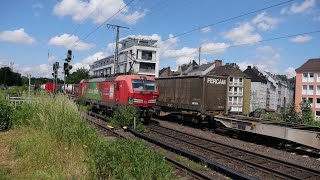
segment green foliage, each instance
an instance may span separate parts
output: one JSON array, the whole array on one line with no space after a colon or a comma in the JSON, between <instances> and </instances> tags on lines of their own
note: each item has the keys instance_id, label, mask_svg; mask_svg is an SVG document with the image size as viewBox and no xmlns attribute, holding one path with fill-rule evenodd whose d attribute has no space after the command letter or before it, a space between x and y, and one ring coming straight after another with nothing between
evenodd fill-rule
<instances>
[{"instance_id":1,"label":"green foliage","mask_svg":"<svg viewBox=\"0 0 320 180\"><path fill-rule=\"evenodd\" d=\"M298 123L300 122L298 122L299 120L298 113L296 112L296 108L294 103L293 102L291 103L287 106L285 110L282 114L282 119L287 122Z\"/></svg>"},{"instance_id":2,"label":"green foliage","mask_svg":"<svg viewBox=\"0 0 320 180\"><path fill-rule=\"evenodd\" d=\"M11 169L9 168L0 168L0 180L4 180L9 179L9 176L11 172Z\"/></svg>"},{"instance_id":3,"label":"green foliage","mask_svg":"<svg viewBox=\"0 0 320 180\"><path fill-rule=\"evenodd\" d=\"M311 122L315 120L314 119L312 115L312 111L310 102L308 101L303 101L300 103L301 115L300 119L301 123L306 124Z\"/></svg>"},{"instance_id":4,"label":"green foliage","mask_svg":"<svg viewBox=\"0 0 320 180\"><path fill-rule=\"evenodd\" d=\"M261 118L265 120L271 120L279 122L282 122L283 121L281 117L273 113L264 113L266 114L261 114Z\"/></svg>"},{"instance_id":5,"label":"green foliage","mask_svg":"<svg viewBox=\"0 0 320 180\"><path fill-rule=\"evenodd\" d=\"M136 118L136 122L137 124L140 123L139 118L138 119L139 115L137 109L133 106L122 106L116 110L112 119L112 124L116 127L120 127L125 126L130 127L132 128L134 124L134 117Z\"/></svg>"},{"instance_id":6,"label":"green foliage","mask_svg":"<svg viewBox=\"0 0 320 180\"><path fill-rule=\"evenodd\" d=\"M0 97L0 131L4 131L10 129L12 125L11 117L12 111L12 107L10 103L2 97Z\"/></svg>"},{"instance_id":7,"label":"green foliage","mask_svg":"<svg viewBox=\"0 0 320 180\"><path fill-rule=\"evenodd\" d=\"M5 94L9 94L11 96L21 96L25 93L28 92L28 86L14 86L12 87L8 88L10 89L0 90L0 92L1 92Z\"/></svg>"},{"instance_id":8,"label":"green foliage","mask_svg":"<svg viewBox=\"0 0 320 180\"><path fill-rule=\"evenodd\" d=\"M84 68L79 68L81 69L78 69L74 72L68 76L66 81L69 85L69 83L74 84L78 84L81 80L86 79L88 79L90 77L89 74L89 70L88 70Z\"/></svg>"},{"instance_id":9,"label":"green foliage","mask_svg":"<svg viewBox=\"0 0 320 180\"><path fill-rule=\"evenodd\" d=\"M12 71L9 67L4 67L0 68L0 85L3 84L9 86L20 86L22 85L22 81L21 74L13 72Z\"/></svg>"},{"instance_id":10,"label":"green foliage","mask_svg":"<svg viewBox=\"0 0 320 180\"><path fill-rule=\"evenodd\" d=\"M154 151L145 147L143 143L139 141L120 140L116 141L112 141L98 146L97 149L93 155L95 169L94 174L95 179L171 179L173 178L171 173L172 169L165 161L165 159Z\"/></svg>"},{"instance_id":11,"label":"green foliage","mask_svg":"<svg viewBox=\"0 0 320 180\"><path fill-rule=\"evenodd\" d=\"M153 151L145 147L142 142L124 140L120 140L107 142L97 134L95 129L87 122L79 111L77 105L61 94L55 96L44 93L39 95L36 100L29 103L22 104L12 115L15 130L25 129L16 139L14 147L18 164L15 168L16 179L82 179L167 179L171 178L171 167L165 163L164 158ZM120 117L128 117L130 113L134 114L137 112L129 109L126 115Z\"/></svg>"}]
</instances>

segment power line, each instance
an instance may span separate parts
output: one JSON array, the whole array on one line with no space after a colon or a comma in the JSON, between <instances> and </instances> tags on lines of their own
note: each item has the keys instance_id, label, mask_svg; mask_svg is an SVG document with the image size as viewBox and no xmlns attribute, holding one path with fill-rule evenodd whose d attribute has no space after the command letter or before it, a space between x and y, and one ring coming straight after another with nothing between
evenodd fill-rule
<instances>
[{"instance_id":1,"label":"power line","mask_svg":"<svg viewBox=\"0 0 320 180\"><path fill-rule=\"evenodd\" d=\"M180 37L193 32L198 31L204 28L209 27L226 22L232 20L236 19L252 14L256 13L269 9L286 4L290 2L294 1L296 0L289 0L287 1L286 1L276 4L266 7L256 10L239 15L229 18L213 23L206 25L193 29L187 31L174 36L167 39L165 40L168 40L172 38Z\"/></svg>"},{"instance_id":2,"label":"power line","mask_svg":"<svg viewBox=\"0 0 320 180\"><path fill-rule=\"evenodd\" d=\"M107 19L101 24L93 30L87 34L84 38L79 38L77 42L74 44L76 44L73 48L77 46L78 45L78 41L87 39L87 38L100 28L107 22L120 12L134 1L135 0L131 0L130 2L121 8L115 13L110 17Z\"/></svg>"},{"instance_id":3,"label":"power line","mask_svg":"<svg viewBox=\"0 0 320 180\"><path fill-rule=\"evenodd\" d=\"M319 33L320 33L320 30L315 30L317 31L312 31L303 33L287 35L283 36L276 37L263 40L250 42L246 43L237 44L228 46L229 47L222 48L218 48L210 50L205 51L201 51L201 53L212 52L221 50L235 47L247 45L260 43L265 42L277 40L282 39L293 37L299 36L312 34ZM170 59L174 58L187 56L192 55L194 55L198 53L198 52L199 51L183 55L175 56L168 58L164 58L160 60L163 60Z\"/></svg>"}]
</instances>

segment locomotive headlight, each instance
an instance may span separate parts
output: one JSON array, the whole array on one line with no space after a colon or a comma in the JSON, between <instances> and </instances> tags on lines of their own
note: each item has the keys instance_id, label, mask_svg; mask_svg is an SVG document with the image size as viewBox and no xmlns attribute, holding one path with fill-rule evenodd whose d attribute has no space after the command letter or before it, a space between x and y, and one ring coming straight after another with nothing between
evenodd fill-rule
<instances>
[{"instance_id":1,"label":"locomotive headlight","mask_svg":"<svg viewBox=\"0 0 320 180\"><path fill-rule=\"evenodd\" d=\"M128 104L133 104L134 100L133 98L129 97L128 102Z\"/></svg>"}]
</instances>

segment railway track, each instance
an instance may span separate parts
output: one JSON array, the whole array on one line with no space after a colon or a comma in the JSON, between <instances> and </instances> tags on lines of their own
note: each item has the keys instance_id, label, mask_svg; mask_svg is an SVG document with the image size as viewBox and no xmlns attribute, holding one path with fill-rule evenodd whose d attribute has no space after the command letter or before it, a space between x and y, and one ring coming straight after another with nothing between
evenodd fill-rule
<instances>
[{"instance_id":1,"label":"railway track","mask_svg":"<svg viewBox=\"0 0 320 180\"><path fill-rule=\"evenodd\" d=\"M181 121L179 121L179 125L180 124L194 128L200 129L204 131L208 131L217 134L235 139L237 139L248 142L274 148L275 149L277 149L304 156L306 156L320 159L320 150L295 143L290 141L262 135L237 130L229 128L221 127L215 127L214 128L212 124L201 124L189 122ZM170 121L163 118L159 118L161 119L152 119L155 121ZM175 121L169 120L171 121L169 122L177 122ZM171 119L173 118L168 118Z\"/></svg>"},{"instance_id":2,"label":"railway track","mask_svg":"<svg viewBox=\"0 0 320 180\"><path fill-rule=\"evenodd\" d=\"M169 157L165 157L165 158L169 163L175 167L174 176L180 179L187 179L185 180L191 179L208 180L215 179L197 170L195 170L177 161L173 158ZM123 138L127 139L129 138L125 136L121 133L114 131L114 130L107 127L106 119L106 118L98 114L90 112L87 116L87 120L96 127L100 134L107 140L118 138Z\"/></svg>"},{"instance_id":3,"label":"railway track","mask_svg":"<svg viewBox=\"0 0 320 180\"><path fill-rule=\"evenodd\" d=\"M210 165L210 163L215 162L218 164L233 168L235 173L241 176L230 176L235 178L250 179L258 178L263 179L320 179L320 171L311 169L287 162L276 159L252 152L233 147L227 145L202 138L167 128L154 124L147 126L150 128L150 132L142 135L159 142L170 144L171 148L177 147L186 151L194 155L199 156ZM215 170L220 168L215 166ZM247 174L249 176L242 176Z\"/></svg>"}]
</instances>

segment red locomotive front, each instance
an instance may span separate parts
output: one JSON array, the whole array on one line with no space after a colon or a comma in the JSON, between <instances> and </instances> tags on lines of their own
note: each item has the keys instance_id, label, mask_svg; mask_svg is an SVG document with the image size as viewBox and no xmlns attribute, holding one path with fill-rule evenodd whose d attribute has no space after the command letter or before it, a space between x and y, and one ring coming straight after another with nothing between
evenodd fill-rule
<instances>
[{"instance_id":1,"label":"red locomotive front","mask_svg":"<svg viewBox=\"0 0 320 180\"><path fill-rule=\"evenodd\" d=\"M155 79L151 77L140 75L120 75L116 77L102 78L97 78L86 80L82 80L79 87L78 96L81 97L91 103L99 105L105 107L114 109L120 105L125 105L123 106L131 105L139 107L141 118L150 117L152 111L152 107L154 107L159 94L155 83Z\"/></svg>"}]
</instances>

